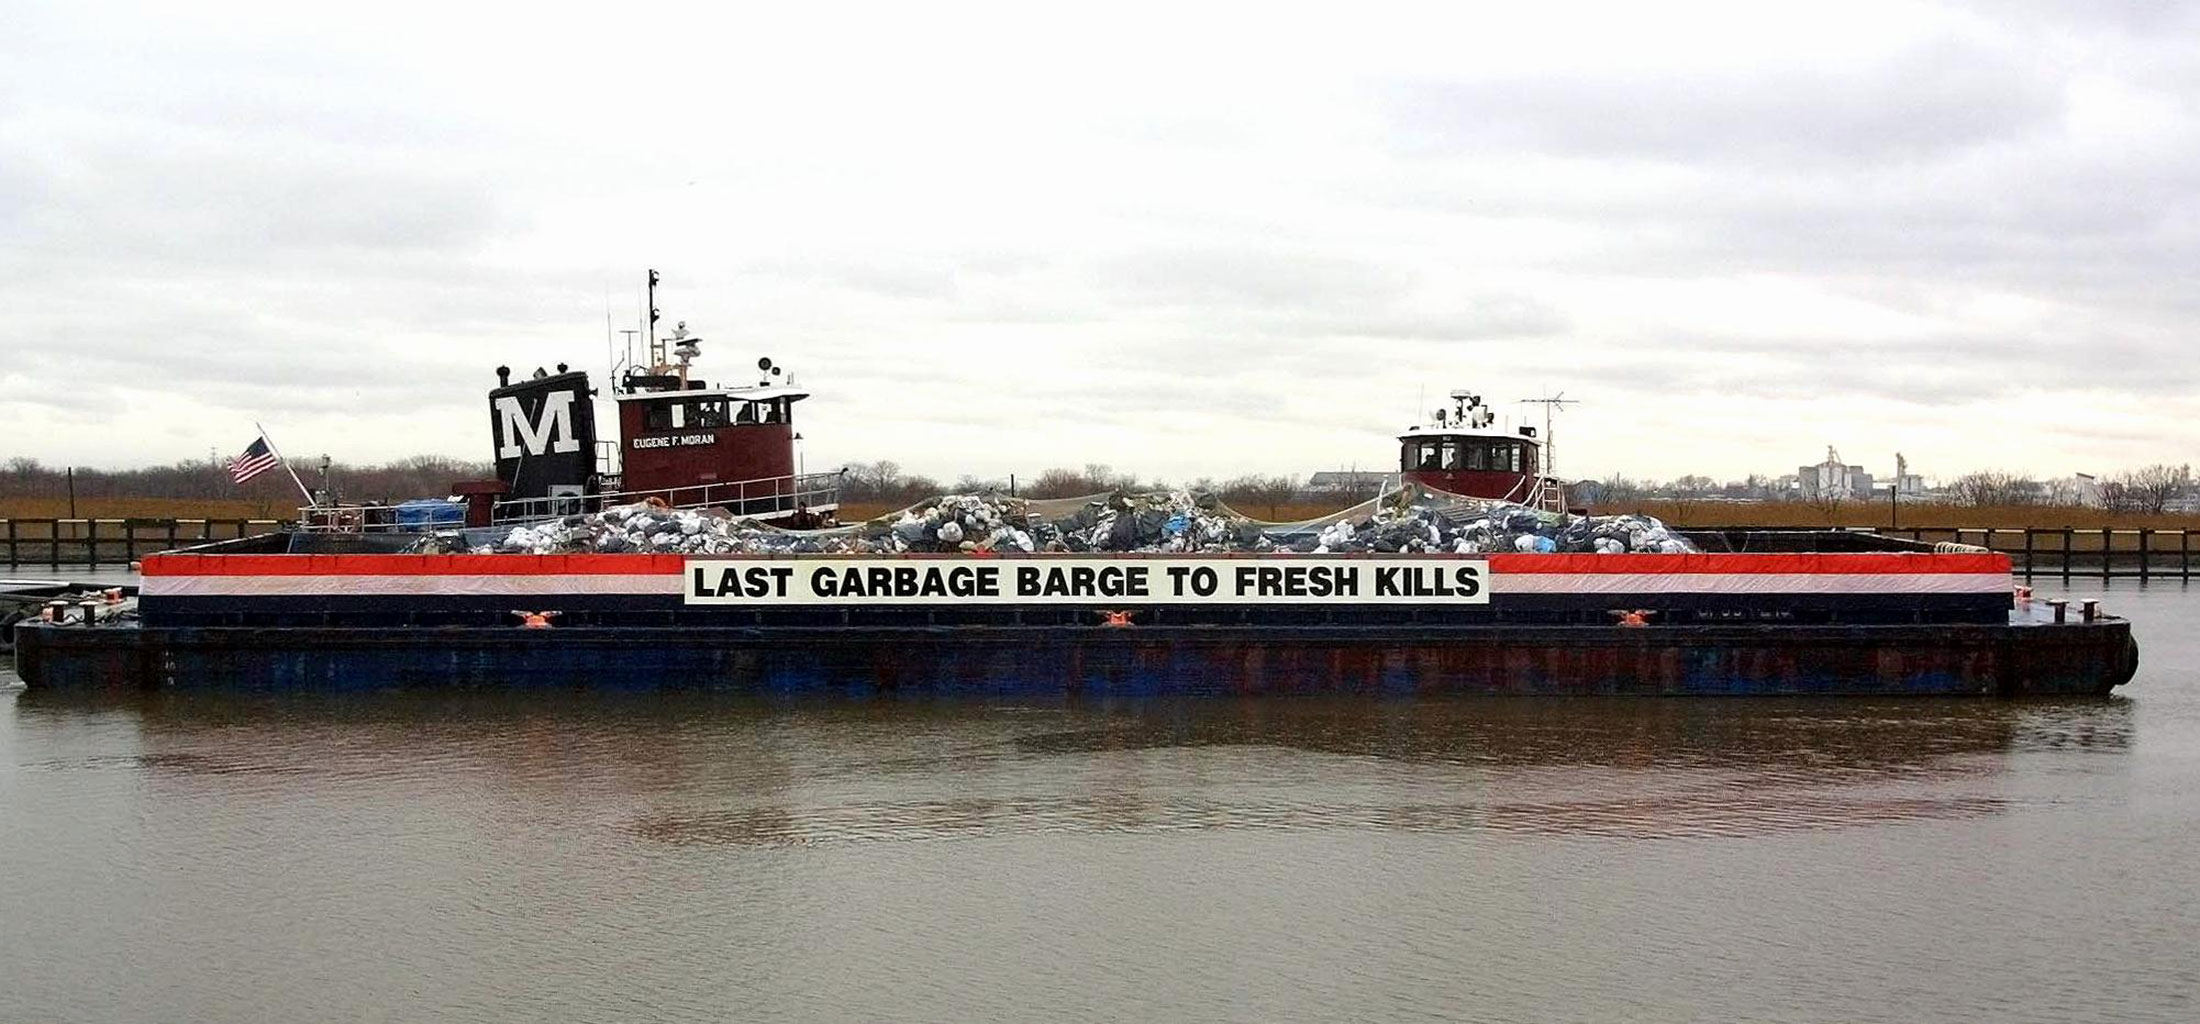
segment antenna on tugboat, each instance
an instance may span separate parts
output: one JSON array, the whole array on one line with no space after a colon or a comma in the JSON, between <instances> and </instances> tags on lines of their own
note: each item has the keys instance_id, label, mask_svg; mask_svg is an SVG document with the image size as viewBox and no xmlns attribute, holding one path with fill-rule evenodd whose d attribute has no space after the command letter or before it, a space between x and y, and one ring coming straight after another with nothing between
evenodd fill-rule
<instances>
[{"instance_id":1,"label":"antenna on tugboat","mask_svg":"<svg viewBox=\"0 0 2200 1024\"><path fill-rule=\"evenodd\" d=\"M624 336L624 341L621 364L629 374L633 372L634 359L632 347L632 343L640 332L638 329L623 329L619 332ZM614 387L624 390L623 379L614 369Z\"/></svg>"},{"instance_id":2,"label":"antenna on tugboat","mask_svg":"<svg viewBox=\"0 0 2200 1024\"><path fill-rule=\"evenodd\" d=\"M1552 430L1552 415L1554 411L1562 411L1566 405L1578 404L1579 400L1566 399L1562 391L1544 397L1518 400L1522 404L1539 404L1544 407L1545 421L1542 440L1544 465L1541 470L1545 476L1555 477L1555 437Z\"/></svg>"}]
</instances>

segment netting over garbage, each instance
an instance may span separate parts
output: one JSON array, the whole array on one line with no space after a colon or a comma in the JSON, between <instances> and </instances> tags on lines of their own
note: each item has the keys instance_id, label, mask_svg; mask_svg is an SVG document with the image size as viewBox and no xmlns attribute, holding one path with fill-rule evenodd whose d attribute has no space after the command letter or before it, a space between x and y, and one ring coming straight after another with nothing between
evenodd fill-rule
<instances>
[{"instance_id":1,"label":"netting over garbage","mask_svg":"<svg viewBox=\"0 0 2200 1024\"><path fill-rule=\"evenodd\" d=\"M637 503L514 528L492 543L472 548L477 553L639 552L720 555L809 553L854 554L925 552L1452 552L1688 553L1697 550L1660 520L1644 515L1579 516L1404 490L1325 518L1295 524L1262 522L1242 515L1212 496L1179 491L1120 492L1079 499L1029 500L992 494L951 494L863 523L805 532L777 528L712 509L676 509Z\"/></svg>"}]
</instances>

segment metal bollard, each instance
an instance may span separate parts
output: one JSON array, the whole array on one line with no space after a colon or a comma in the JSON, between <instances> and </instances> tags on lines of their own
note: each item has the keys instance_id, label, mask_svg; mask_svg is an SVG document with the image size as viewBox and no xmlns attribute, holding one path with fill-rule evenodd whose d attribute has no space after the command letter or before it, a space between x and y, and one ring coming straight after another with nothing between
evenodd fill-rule
<instances>
[{"instance_id":1,"label":"metal bollard","mask_svg":"<svg viewBox=\"0 0 2200 1024\"><path fill-rule=\"evenodd\" d=\"M2081 603L2082 621L2088 623L2096 621L2099 616L2099 600L2089 599Z\"/></svg>"},{"instance_id":2,"label":"metal bollard","mask_svg":"<svg viewBox=\"0 0 2200 1024\"><path fill-rule=\"evenodd\" d=\"M2067 600L2056 598L2047 602L2052 610L2054 623L2061 624L2066 623Z\"/></svg>"}]
</instances>

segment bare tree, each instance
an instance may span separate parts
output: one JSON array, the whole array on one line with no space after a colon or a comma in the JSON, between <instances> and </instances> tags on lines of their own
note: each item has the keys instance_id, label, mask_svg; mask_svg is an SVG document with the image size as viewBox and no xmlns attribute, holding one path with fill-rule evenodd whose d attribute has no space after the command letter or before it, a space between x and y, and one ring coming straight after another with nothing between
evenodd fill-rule
<instances>
[{"instance_id":1,"label":"bare tree","mask_svg":"<svg viewBox=\"0 0 2200 1024\"><path fill-rule=\"evenodd\" d=\"M912 502L923 498L945 493L939 482L933 478L919 474L912 474L902 479L898 491L892 496L897 500Z\"/></svg>"},{"instance_id":2,"label":"bare tree","mask_svg":"<svg viewBox=\"0 0 2200 1024\"><path fill-rule=\"evenodd\" d=\"M1668 485L1675 498L1685 498L1700 497L1709 493L1718 486L1716 482L1707 476L1696 474L1691 474L1676 478Z\"/></svg>"},{"instance_id":3,"label":"bare tree","mask_svg":"<svg viewBox=\"0 0 2200 1024\"><path fill-rule=\"evenodd\" d=\"M2191 483L2189 466L2174 467L2164 464L2157 464L2119 474L2103 486L2103 496L2113 510L2160 516L2169 504L2184 493Z\"/></svg>"},{"instance_id":4,"label":"bare tree","mask_svg":"<svg viewBox=\"0 0 2200 1024\"><path fill-rule=\"evenodd\" d=\"M1084 475L1093 486L1094 491L1109 490L1141 490L1140 484L1135 474L1118 474L1109 465L1100 463L1087 463L1084 468Z\"/></svg>"},{"instance_id":5,"label":"bare tree","mask_svg":"<svg viewBox=\"0 0 2200 1024\"><path fill-rule=\"evenodd\" d=\"M872 463L851 463L846 468L842 486L842 500L860 502L911 502L944 492L936 480L922 475L905 475L898 464L887 459Z\"/></svg>"},{"instance_id":6,"label":"bare tree","mask_svg":"<svg viewBox=\"0 0 2200 1024\"><path fill-rule=\"evenodd\" d=\"M1107 488L1094 481L1089 474L1061 467L1054 467L1043 471L1021 489L1025 496L1036 498L1051 498L1074 497L1094 494Z\"/></svg>"},{"instance_id":7,"label":"bare tree","mask_svg":"<svg viewBox=\"0 0 2200 1024\"><path fill-rule=\"evenodd\" d=\"M1621 474L1616 473L1595 483L1595 501L1601 503L1619 503L1637 501L1644 494L1644 488L1642 484Z\"/></svg>"},{"instance_id":8,"label":"bare tree","mask_svg":"<svg viewBox=\"0 0 2200 1024\"><path fill-rule=\"evenodd\" d=\"M904 480L900 465L890 460L866 463L862 462L851 463L846 467L842 487L844 497L856 500L877 500L898 497Z\"/></svg>"},{"instance_id":9,"label":"bare tree","mask_svg":"<svg viewBox=\"0 0 2200 1024\"><path fill-rule=\"evenodd\" d=\"M1830 524L1835 519L1840 511L1851 499L1850 493L1842 488L1817 488L1805 493L1803 500L1806 505L1815 511Z\"/></svg>"},{"instance_id":10,"label":"bare tree","mask_svg":"<svg viewBox=\"0 0 2200 1024\"><path fill-rule=\"evenodd\" d=\"M1297 479L1290 476L1245 475L1228 481L1222 487L1222 495L1228 501L1266 507L1270 521L1276 517L1281 504L1296 496L1298 489Z\"/></svg>"},{"instance_id":11,"label":"bare tree","mask_svg":"<svg viewBox=\"0 0 2200 1024\"><path fill-rule=\"evenodd\" d=\"M2004 506L2031 503L2042 489L2037 481L2008 472L1989 470L1970 473L1956 479L1950 487L1958 504L1974 507Z\"/></svg>"},{"instance_id":12,"label":"bare tree","mask_svg":"<svg viewBox=\"0 0 2200 1024\"><path fill-rule=\"evenodd\" d=\"M964 494L976 494L1007 491L1005 481L981 478L971 474L964 474L958 477L952 488L953 493Z\"/></svg>"}]
</instances>

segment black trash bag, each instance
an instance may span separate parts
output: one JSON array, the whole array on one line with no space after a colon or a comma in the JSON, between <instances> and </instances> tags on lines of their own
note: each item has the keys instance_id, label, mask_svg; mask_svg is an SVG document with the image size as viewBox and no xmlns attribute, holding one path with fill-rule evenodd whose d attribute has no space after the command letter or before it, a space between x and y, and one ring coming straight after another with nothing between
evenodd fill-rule
<instances>
[{"instance_id":1,"label":"black trash bag","mask_svg":"<svg viewBox=\"0 0 2200 1024\"><path fill-rule=\"evenodd\" d=\"M1118 514L1111 526L1108 535L1105 550L1118 551L1129 551L1139 546L1139 529L1136 516L1129 514Z\"/></svg>"},{"instance_id":2,"label":"black trash bag","mask_svg":"<svg viewBox=\"0 0 2200 1024\"><path fill-rule=\"evenodd\" d=\"M1164 509L1146 509L1138 512L1131 518L1135 524L1136 536L1136 545L1141 546L1160 544L1165 538L1165 530L1171 514Z\"/></svg>"}]
</instances>

